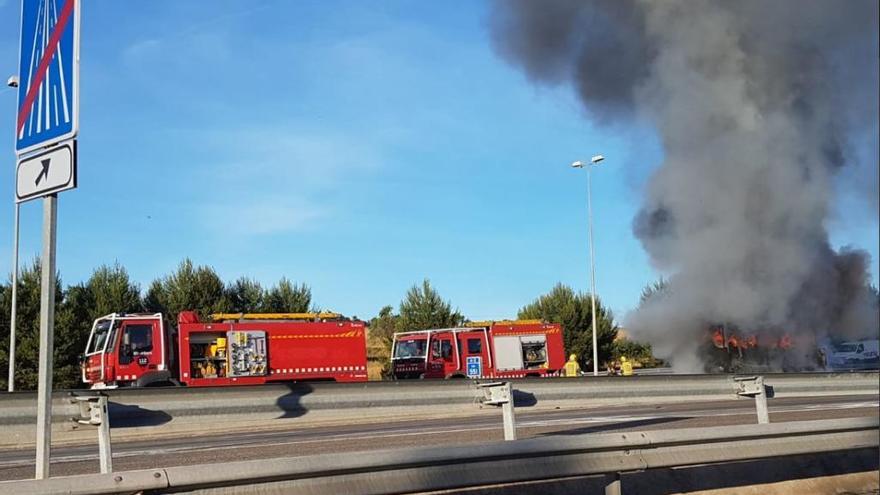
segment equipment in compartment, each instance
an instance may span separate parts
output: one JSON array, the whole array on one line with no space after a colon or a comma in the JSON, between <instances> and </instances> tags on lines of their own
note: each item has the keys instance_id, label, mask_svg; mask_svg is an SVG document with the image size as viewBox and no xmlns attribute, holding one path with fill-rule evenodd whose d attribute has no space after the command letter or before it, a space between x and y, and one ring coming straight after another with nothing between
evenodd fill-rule
<instances>
[{"instance_id":1,"label":"equipment in compartment","mask_svg":"<svg viewBox=\"0 0 880 495\"><path fill-rule=\"evenodd\" d=\"M192 335L190 343L190 367L193 378L225 378L227 366L226 363L226 339L222 333L201 333Z\"/></svg>"},{"instance_id":2,"label":"equipment in compartment","mask_svg":"<svg viewBox=\"0 0 880 495\"><path fill-rule=\"evenodd\" d=\"M228 373L229 377L260 376L265 375L267 371L267 345L265 331L228 331L227 336L229 344L228 365Z\"/></svg>"},{"instance_id":3,"label":"equipment in compartment","mask_svg":"<svg viewBox=\"0 0 880 495\"><path fill-rule=\"evenodd\" d=\"M542 367L547 361L547 347L545 335L529 335L520 337L522 348L524 367L527 369Z\"/></svg>"}]
</instances>

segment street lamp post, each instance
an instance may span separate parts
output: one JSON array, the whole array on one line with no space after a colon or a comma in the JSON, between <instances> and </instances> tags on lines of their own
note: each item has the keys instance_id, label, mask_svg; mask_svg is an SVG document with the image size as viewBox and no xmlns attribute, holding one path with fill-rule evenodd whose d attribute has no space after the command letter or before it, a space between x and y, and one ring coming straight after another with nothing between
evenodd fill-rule
<instances>
[{"instance_id":1,"label":"street lamp post","mask_svg":"<svg viewBox=\"0 0 880 495\"><path fill-rule=\"evenodd\" d=\"M10 338L8 360L8 391L12 393L15 389L15 373L16 365L15 361L16 345L17 296L17 286L19 267L18 251L19 245L19 233L20 205L16 201L14 213L14 236L13 257L12 276L11 299L10 332ZM17 76L11 76L7 81L7 85L12 88L17 88L19 85L19 80Z\"/></svg>"},{"instance_id":2,"label":"street lamp post","mask_svg":"<svg viewBox=\"0 0 880 495\"><path fill-rule=\"evenodd\" d=\"M603 155L596 155L591 158L589 165L585 165L582 161L575 161L571 166L575 168L587 168L588 176L588 212L590 256L591 272L591 303L592 325L593 374L594 376L598 376L598 360L597 337L596 293L595 282L595 264L593 234L593 219L591 201L591 173L592 165L596 165L605 159Z\"/></svg>"}]
</instances>

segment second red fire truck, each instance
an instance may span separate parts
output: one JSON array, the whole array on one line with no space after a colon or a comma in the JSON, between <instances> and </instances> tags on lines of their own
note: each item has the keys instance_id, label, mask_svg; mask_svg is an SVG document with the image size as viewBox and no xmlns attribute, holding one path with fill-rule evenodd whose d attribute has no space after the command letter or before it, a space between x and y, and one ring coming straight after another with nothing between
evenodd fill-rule
<instances>
[{"instance_id":1,"label":"second red fire truck","mask_svg":"<svg viewBox=\"0 0 880 495\"><path fill-rule=\"evenodd\" d=\"M392 355L392 372L395 379L416 378L506 378L551 376L557 374L565 365L565 356L561 326L536 320L474 322L458 328L424 330L396 333L393 338Z\"/></svg>"},{"instance_id":2,"label":"second red fire truck","mask_svg":"<svg viewBox=\"0 0 880 495\"><path fill-rule=\"evenodd\" d=\"M94 388L177 384L195 386L249 385L276 382L328 380L346 382L367 381L365 324L361 321L351 320L334 313L269 314L215 314L210 322L201 322L195 312L180 312L176 329L167 324L162 314L111 314L95 320L88 340L82 368L82 381Z\"/></svg>"}]
</instances>

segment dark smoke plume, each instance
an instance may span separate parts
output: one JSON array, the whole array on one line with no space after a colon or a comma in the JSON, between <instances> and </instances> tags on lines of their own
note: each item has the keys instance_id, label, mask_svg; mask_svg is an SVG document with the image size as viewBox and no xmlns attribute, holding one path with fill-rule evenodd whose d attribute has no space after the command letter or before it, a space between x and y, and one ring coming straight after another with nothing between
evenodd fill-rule
<instances>
[{"instance_id":1,"label":"dark smoke plume","mask_svg":"<svg viewBox=\"0 0 880 495\"><path fill-rule=\"evenodd\" d=\"M876 337L878 330L877 298L868 286L867 254L857 250L834 251L826 227L833 204L835 175L854 165L855 148L876 137L878 110L878 0L716 0L510 0L495 3L490 22L496 50L536 83L573 85L591 117L604 122L643 118L656 126L665 148L665 161L648 181L641 211L632 226L657 269L671 274L668 288L631 315L626 324L638 336L650 340L660 355L672 356L678 368L698 368L697 348L709 322L812 336ZM876 177L877 162L872 162L866 180Z\"/></svg>"}]
</instances>

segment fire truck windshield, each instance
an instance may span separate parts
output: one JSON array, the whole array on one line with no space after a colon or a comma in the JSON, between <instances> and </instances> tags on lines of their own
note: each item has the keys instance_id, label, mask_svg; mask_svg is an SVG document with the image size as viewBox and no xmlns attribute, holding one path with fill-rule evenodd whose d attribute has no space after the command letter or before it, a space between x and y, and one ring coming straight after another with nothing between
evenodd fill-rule
<instances>
[{"instance_id":1,"label":"fire truck windshield","mask_svg":"<svg viewBox=\"0 0 880 495\"><path fill-rule=\"evenodd\" d=\"M393 358L395 359L422 358L425 356L426 348L426 339L415 339L409 340L397 341Z\"/></svg>"},{"instance_id":2,"label":"fire truck windshield","mask_svg":"<svg viewBox=\"0 0 880 495\"><path fill-rule=\"evenodd\" d=\"M90 354L103 351L105 343L110 333L112 322L111 320L105 320L97 323L93 332L92 338L86 351L86 354Z\"/></svg>"}]
</instances>

